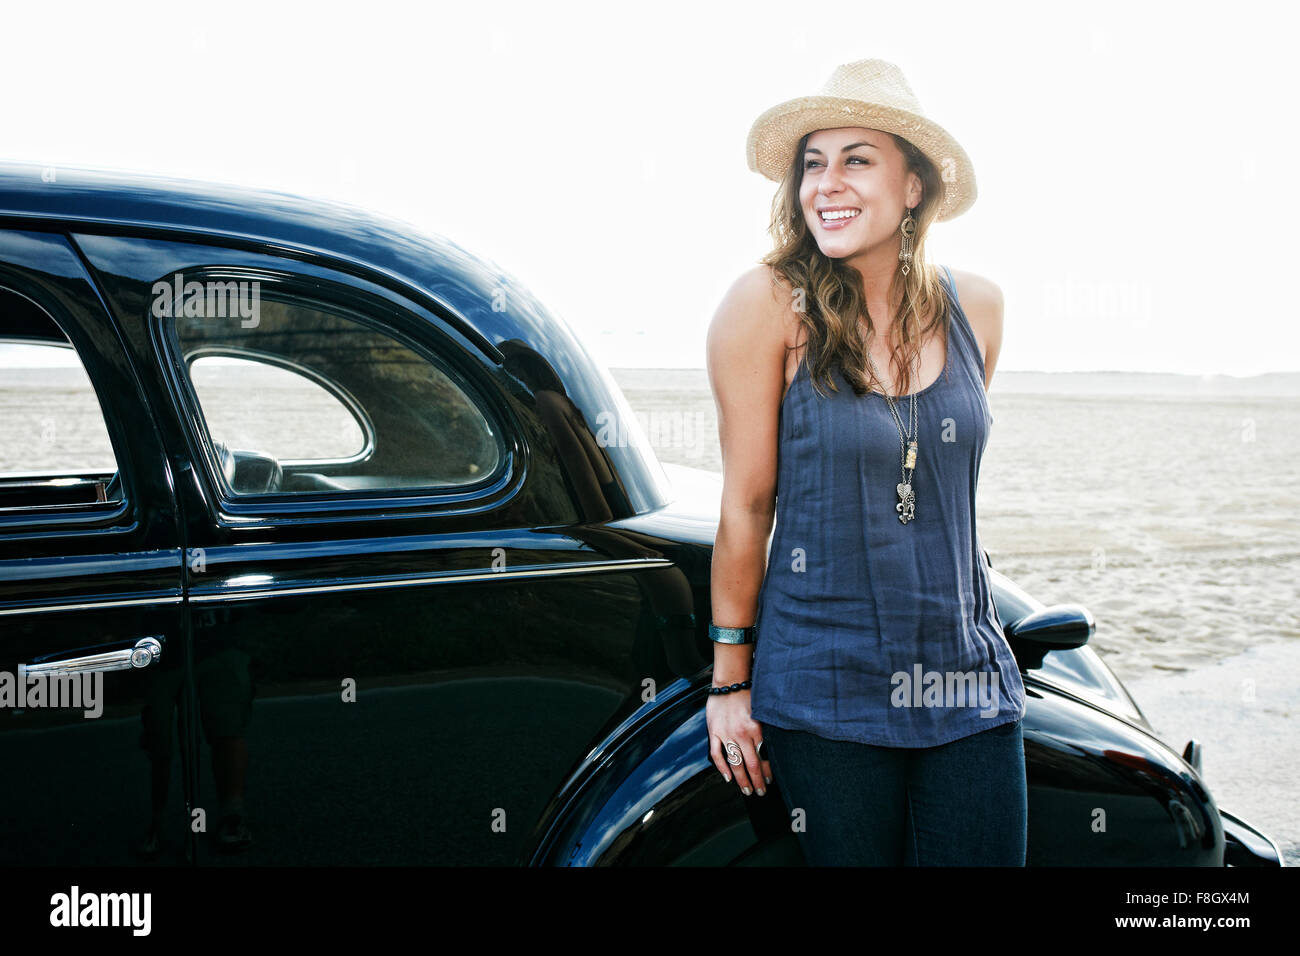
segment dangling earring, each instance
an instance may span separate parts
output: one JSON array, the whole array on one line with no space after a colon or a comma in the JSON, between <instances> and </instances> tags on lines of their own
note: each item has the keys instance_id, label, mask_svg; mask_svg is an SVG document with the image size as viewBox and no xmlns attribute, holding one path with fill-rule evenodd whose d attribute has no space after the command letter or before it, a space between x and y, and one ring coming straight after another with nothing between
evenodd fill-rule
<instances>
[{"instance_id":1,"label":"dangling earring","mask_svg":"<svg viewBox=\"0 0 1300 956\"><path fill-rule=\"evenodd\" d=\"M899 255L899 259L903 262L902 272L905 277L910 271L913 255L913 249L912 238L916 230L916 221L911 214L910 208L906 217L901 223L902 241Z\"/></svg>"}]
</instances>

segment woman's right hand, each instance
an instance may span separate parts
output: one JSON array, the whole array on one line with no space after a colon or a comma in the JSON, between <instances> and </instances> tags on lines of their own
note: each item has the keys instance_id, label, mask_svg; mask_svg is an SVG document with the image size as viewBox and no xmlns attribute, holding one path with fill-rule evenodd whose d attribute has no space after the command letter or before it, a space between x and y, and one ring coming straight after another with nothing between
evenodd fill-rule
<instances>
[{"instance_id":1,"label":"woman's right hand","mask_svg":"<svg viewBox=\"0 0 1300 956\"><path fill-rule=\"evenodd\" d=\"M710 695L706 705L706 722L708 731L710 754L717 770L729 779L733 779L746 796L755 791L759 795L764 795L772 773L769 761L759 757L759 749L763 739L762 726L750 717L750 689L745 689L724 694ZM742 763L733 766L728 760L727 742L733 742L743 759Z\"/></svg>"}]
</instances>

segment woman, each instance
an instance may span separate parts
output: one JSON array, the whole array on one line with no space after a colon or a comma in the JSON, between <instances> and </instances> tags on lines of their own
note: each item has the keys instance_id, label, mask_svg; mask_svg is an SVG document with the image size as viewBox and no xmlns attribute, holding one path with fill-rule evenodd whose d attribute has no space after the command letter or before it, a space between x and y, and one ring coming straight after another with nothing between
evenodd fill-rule
<instances>
[{"instance_id":1,"label":"woman","mask_svg":"<svg viewBox=\"0 0 1300 956\"><path fill-rule=\"evenodd\" d=\"M763 113L749 132L749 166L780 184L773 206L774 250L729 289L709 329L707 366L718 412L724 470L722 513L712 560L714 690L706 708L711 758L748 795L764 796L775 775L809 864L1025 865L1027 804L1021 722L1026 707L1019 672L996 615L974 515L979 466L992 419L985 396L1001 341L1001 293L991 281L927 264L924 251L929 225L965 212L977 197L972 165L959 144L924 114L898 68L878 59L839 66L820 95L787 101Z\"/></svg>"}]
</instances>

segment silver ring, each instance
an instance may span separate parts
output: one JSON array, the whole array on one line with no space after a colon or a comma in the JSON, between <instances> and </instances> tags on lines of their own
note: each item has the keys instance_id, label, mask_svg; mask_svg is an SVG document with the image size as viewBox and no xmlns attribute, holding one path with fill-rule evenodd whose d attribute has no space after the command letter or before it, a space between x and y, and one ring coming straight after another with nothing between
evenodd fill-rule
<instances>
[{"instance_id":1,"label":"silver ring","mask_svg":"<svg viewBox=\"0 0 1300 956\"><path fill-rule=\"evenodd\" d=\"M761 758L761 750L765 741L761 740L756 744L756 754Z\"/></svg>"},{"instance_id":2,"label":"silver ring","mask_svg":"<svg viewBox=\"0 0 1300 956\"><path fill-rule=\"evenodd\" d=\"M737 744L733 741L729 740L725 742L725 747L728 763L733 766L740 766L743 762L743 757Z\"/></svg>"}]
</instances>

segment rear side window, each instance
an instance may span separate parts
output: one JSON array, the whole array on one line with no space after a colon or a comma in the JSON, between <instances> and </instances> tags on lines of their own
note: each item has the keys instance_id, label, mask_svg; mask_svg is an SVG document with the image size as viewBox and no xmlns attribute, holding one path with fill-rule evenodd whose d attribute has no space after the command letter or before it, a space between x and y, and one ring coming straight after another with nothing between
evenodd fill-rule
<instances>
[{"instance_id":1,"label":"rear side window","mask_svg":"<svg viewBox=\"0 0 1300 956\"><path fill-rule=\"evenodd\" d=\"M122 499L117 464L99 400L78 354L51 316L20 293L0 287L0 509L57 509Z\"/></svg>"},{"instance_id":2,"label":"rear side window","mask_svg":"<svg viewBox=\"0 0 1300 956\"><path fill-rule=\"evenodd\" d=\"M469 393L430 357L384 329L379 323L344 307L291 295L281 289L266 295L256 288L243 292L247 300L218 309L177 305L166 318L215 453L222 483L233 495L350 494L382 490L453 489L481 482L499 469L506 457L499 431Z\"/></svg>"},{"instance_id":3,"label":"rear side window","mask_svg":"<svg viewBox=\"0 0 1300 956\"><path fill-rule=\"evenodd\" d=\"M300 370L274 364L269 358L208 354L190 361L190 376L213 438L229 447L262 449L281 462L328 463L361 458L369 449L369 430L353 410L338 396Z\"/></svg>"}]
</instances>

